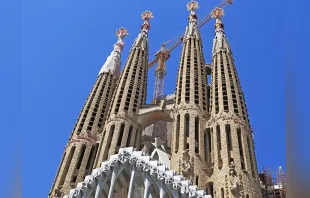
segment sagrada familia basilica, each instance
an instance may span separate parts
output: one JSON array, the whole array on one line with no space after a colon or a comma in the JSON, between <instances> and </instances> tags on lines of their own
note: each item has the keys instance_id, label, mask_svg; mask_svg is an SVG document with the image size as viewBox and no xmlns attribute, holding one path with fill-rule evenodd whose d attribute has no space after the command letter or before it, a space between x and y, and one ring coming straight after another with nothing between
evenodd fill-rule
<instances>
[{"instance_id":1,"label":"sagrada familia basilica","mask_svg":"<svg viewBox=\"0 0 310 198\"><path fill-rule=\"evenodd\" d=\"M97 79L77 120L65 149L54 181L48 196L50 198L113 198L186 197L233 198L231 197L256 198L262 197L253 139L243 92L241 87L231 49L225 33L222 18L224 9L217 7L210 13L215 20L215 33L212 51L212 64L206 64L203 53L202 38L196 13L199 5L195 0L186 4L189 11L188 25L180 41L182 48L178 70L175 92L171 94L156 97L151 104L146 104L149 58L148 34L152 17L152 12L146 11L142 14L143 24L131 48L126 62L121 72L121 55L124 44L123 38L128 34L126 28L121 28L116 32L118 40L99 73ZM158 64L156 71L165 69L165 61L169 56L163 46L157 58ZM208 78L212 80L208 85Z\"/></svg>"}]
</instances>

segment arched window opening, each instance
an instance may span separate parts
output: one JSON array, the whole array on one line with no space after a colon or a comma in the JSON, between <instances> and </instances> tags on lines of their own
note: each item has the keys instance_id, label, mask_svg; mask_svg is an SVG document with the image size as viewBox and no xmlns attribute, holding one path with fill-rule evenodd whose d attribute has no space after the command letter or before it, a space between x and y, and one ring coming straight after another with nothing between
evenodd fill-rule
<instances>
[{"instance_id":1,"label":"arched window opening","mask_svg":"<svg viewBox=\"0 0 310 198\"><path fill-rule=\"evenodd\" d=\"M217 125L216 128L216 134L217 138L216 136L217 143L217 147L218 159L217 158L218 162L218 168L220 169L222 166L223 162L221 156L221 152L222 148L221 143L221 138L220 125Z\"/></svg>"},{"instance_id":2,"label":"arched window opening","mask_svg":"<svg viewBox=\"0 0 310 198\"><path fill-rule=\"evenodd\" d=\"M221 143L221 136L220 127L218 124L216 127L217 139L218 149L221 150L222 150Z\"/></svg>"},{"instance_id":3,"label":"arched window opening","mask_svg":"<svg viewBox=\"0 0 310 198\"><path fill-rule=\"evenodd\" d=\"M138 129L136 129L136 133L134 145L136 149L137 147L139 150L140 144L140 140L141 134L142 132Z\"/></svg>"},{"instance_id":4,"label":"arched window opening","mask_svg":"<svg viewBox=\"0 0 310 198\"><path fill-rule=\"evenodd\" d=\"M125 124L123 122L120 127L118 139L117 146L121 146L122 139L124 131Z\"/></svg>"},{"instance_id":5,"label":"arched window opening","mask_svg":"<svg viewBox=\"0 0 310 198\"><path fill-rule=\"evenodd\" d=\"M64 152L60 165L61 165L58 169L56 176L56 178L58 178L60 171L61 167L63 164L63 162L66 156L66 152ZM56 181L54 181L52 188L53 189L55 185Z\"/></svg>"},{"instance_id":6,"label":"arched window opening","mask_svg":"<svg viewBox=\"0 0 310 198\"><path fill-rule=\"evenodd\" d=\"M189 137L189 132L190 134L189 129L189 120L190 122L189 118L189 114L186 114L185 117L185 129L186 137Z\"/></svg>"},{"instance_id":7,"label":"arched window opening","mask_svg":"<svg viewBox=\"0 0 310 198\"><path fill-rule=\"evenodd\" d=\"M64 183L66 176L68 172L68 170L70 166L72 159L73 156L75 151L75 146L71 147L68 157L66 161L66 162L61 178L59 182L59 186L62 186Z\"/></svg>"},{"instance_id":8,"label":"arched window opening","mask_svg":"<svg viewBox=\"0 0 310 198\"><path fill-rule=\"evenodd\" d=\"M195 153L197 153L198 155L199 151L199 118L196 117L195 120Z\"/></svg>"},{"instance_id":9,"label":"arched window opening","mask_svg":"<svg viewBox=\"0 0 310 198\"><path fill-rule=\"evenodd\" d=\"M180 129L180 115L177 116L176 131L176 136L175 149L175 153L177 153L179 148L179 137L180 131L179 133Z\"/></svg>"},{"instance_id":10,"label":"arched window opening","mask_svg":"<svg viewBox=\"0 0 310 198\"><path fill-rule=\"evenodd\" d=\"M92 145L91 150L90 152L88 161L86 167L84 177L87 175L90 175L92 170L95 159L96 154L99 146L99 143L94 144L96 145Z\"/></svg>"},{"instance_id":11,"label":"arched window opening","mask_svg":"<svg viewBox=\"0 0 310 198\"><path fill-rule=\"evenodd\" d=\"M252 151L249 137L247 137L247 141L249 154L250 163L251 167L252 175L255 179L255 173L253 159L252 160L253 155Z\"/></svg>"},{"instance_id":12,"label":"arched window opening","mask_svg":"<svg viewBox=\"0 0 310 198\"><path fill-rule=\"evenodd\" d=\"M210 194L213 198L214 196L214 192L213 183L212 182L208 184L210 190Z\"/></svg>"},{"instance_id":13,"label":"arched window opening","mask_svg":"<svg viewBox=\"0 0 310 198\"><path fill-rule=\"evenodd\" d=\"M79 169L81 165L84 155L86 149L86 145L84 143L81 148L80 154L78 160L76 167L76 169Z\"/></svg>"},{"instance_id":14,"label":"arched window opening","mask_svg":"<svg viewBox=\"0 0 310 198\"><path fill-rule=\"evenodd\" d=\"M210 128L207 128L205 131L204 136L205 148L204 146L205 152L205 159L210 165L211 161L211 156L212 148L211 143L212 139L211 136L211 132Z\"/></svg>"},{"instance_id":15,"label":"arched window opening","mask_svg":"<svg viewBox=\"0 0 310 198\"><path fill-rule=\"evenodd\" d=\"M114 133L115 127L115 125L112 125L110 128L108 135L107 144L107 145L104 155L103 160L106 160L108 156L108 152L110 149L111 145L111 141Z\"/></svg>"},{"instance_id":16,"label":"arched window opening","mask_svg":"<svg viewBox=\"0 0 310 198\"><path fill-rule=\"evenodd\" d=\"M75 183L78 176L79 175L77 175L79 171L78 170L80 169L82 161L83 160L86 148L86 146L84 143L81 148L77 162L77 163L74 170L75 170L73 176L72 174L71 183Z\"/></svg>"},{"instance_id":17,"label":"arched window opening","mask_svg":"<svg viewBox=\"0 0 310 198\"><path fill-rule=\"evenodd\" d=\"M239 149L240 158L241 168L243 170L245 170L245 164L244 159L243 148L241 134L241 129L239 128L237 128L238 143Z\"/></svg>"},{"instance_id":18,"label":"arched window opening","mask_svg":"<svg viewBox=\"0 0 310 198\"><path fill-rule=\"evenodd\" d=\"M232 151L232 147L231 132L231 128L229 124L226 124L225 126L226 136L227 142L227 146L228 150Z\"/></svg>"},{"instance_id":19,"label":"arched window opening","mask_svg":"<svg viewBox=\"0 0 310 198\"><path fill-rule=\"evenodd\" d=\"M224 198L224 190L225 189L221 188L221 198Z\"/></svg>"},{"instance_id":20,"label":"arched window opening","mask_svg":"<svg viewBox=\"0 0 310 198\"><path fill-rule=\"evenodd\" d=\"M199 180L199 176L196 175L196 184L198 187L199 182L198 184Z\"/></svg>"},{"instance_id":21,"label":"arched window opening","mask_svg":"<svg viewBox=\"0 0 310 198\"><path fill-rule=\"evenodd\" d=\"M130 126L128 135L127 140L126 146L129 147L130 145L132 134L133 126Z\"/></svg>"}]
</instances>

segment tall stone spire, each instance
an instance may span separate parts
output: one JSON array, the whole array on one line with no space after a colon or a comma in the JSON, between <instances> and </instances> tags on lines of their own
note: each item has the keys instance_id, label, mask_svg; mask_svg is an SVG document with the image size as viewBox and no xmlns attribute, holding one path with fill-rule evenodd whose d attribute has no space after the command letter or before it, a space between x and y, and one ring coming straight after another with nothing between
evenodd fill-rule
<instances>
[{"instance_id":1,"label":"tall stone spire","mask_svg":"<svg viewBox=\"0 0 310 198\"><path fill-rule=\"evenodd\" d=\"M197 22L198 17L197 19L196 11L199 7L198 2L194 1L192 1L187 4L187 10L190 11L190 14L188 18L189 20L189 24L186 29L185 35L185 39L192 38L200 39L200 34Z\"/></svg>"},{"instance_id":2,"label":"tall stone spire","mask_svg":"<svg viewBox=\"0 0 310 198\"><path fill-rule=\"evenodd\" d=\"M55 197L61 197L61 195L68 193L72 186L83 180L85 176L91 173L100 141L102 137L102 132L106 118L108 108L110 105L111 99L119 76L120 62L120 54L124 44L123 39L127 34L127 30L124 28L120 28L116 33L118 37L118 42L114 45L114 49L100 71L95 84L81 112L73 130L70 138L67 144L55 179L49 195L50 198Z\"/></svg>"},{"instance_id":3,"label":"tall stone spire","mask_svg":"<svg viewBox=\"0 0 310 198\"><path fill-rule=\"evenodd\" d=\"M219 9L214 9L212 13L212 17L216 19L215 28L215 37L213 43L212 53L213 55L217 53L221 50L226 50L231 53L232 53L227 39L225 35L224 29L224 25L221 19L222 16L224 16L224 12L223 10L218 8Z\"/></svg>"},{"instance_id":4,"label":"tall stone spire","mask_svg":"<svg viewBox=\"0 0 310 198\"><path fill-rule=\"evenodd\" d=\"M184 35L183 42L182 52L178 72L176 87L175 105L174 114L174 124L172 136L172 147L171 168L187 177L193 179L196 183L203 184L203 176L199 167L203 167L204 159L204 151L203 132L206 121L208 111L207 82L207 76L205 68L205 63L203 53L203 48L197 21L196 9L198 9L198 4L196 1L192 1L187 4L188 11L190 11L189 22Z\"/></svg>"},{"instance_id":5,"label":"tall stone spire","mask_svg":"<svg viewBox=\"0 0 310 198\"><path fill-rule=\"evenodd\" d=\"M229 45L228 41L224 32L224 25L221 18L224 14L224 10L218 8L214 10L212 16L216 19L215 28L215 37L213 42L212 59L212 86L211 90L212 94L211 101L211 117L216 115L222 112L232 113L244 120L248 125L249 123L246 106L243 93L241 87L234 62L231 49Z\"/></svg>"},{"instance_id":6,"label":"tall stone spire","mask_svg":"<svg viewBox=\"0 0 310 198\"><path fill-rule=\"evenodd\" d=\"M104 72L112 72L115 78L119 78L120 70L121 53L123 49L124 43L123 38L128 35L128 33L127 29L123 28L119 28L121 29L117 30L116 34L118 38L118 39L117 43L114 46L114 48L110 55L111 56L108 56L106 61L102 67L99 73L99 75L103 73Z\"/></svg>"},{"instance_id":7,"label":"tall stone spire","mask_svg":"<svg viewBox=\"0 0 310 198\"><path fill-rule=\"evenodd\" d=\"M254 151L254 143L248 117L243 93L240 84L230 46L224 32L224 25L221 18L224 14L223 9L217 8L211 13L216 20L215 27L215 35L212 53L212 65L211 98L211 113L210 118L207 123L206 136L205 140L208 150L206 153L206 164L210 164L209 168L210 172L208 182L210 182L208 189L214 192L221 192L222 196L237 197L261 197L260 192L260 187L256 159ZM222 181L228 181L225 183Z\"/></svg>"},{"instance_id":8,"label":"tall stone spire","mask_svg":"<svg viewBox=\"0 0 310 198\"><path fill-rule=\"evenodd\" d=\"M131 146L135 147L139 147L142 128L137 122L137 116L141 105L145 104L147 83L148 67L148 32L150 28L149 20L153 17L151 11L145 11L141 16L144 22L138 35L134 42L129 54L129 56L123 70L118 84L114 94L113 101L111 104L109 112L109 116L103 133L104 137L101 142L99 152L96 158L96 166L99 167L102 161L106 160L111 155L117 153L120 147L127 147Z\"/></svg>"}]
</instances>

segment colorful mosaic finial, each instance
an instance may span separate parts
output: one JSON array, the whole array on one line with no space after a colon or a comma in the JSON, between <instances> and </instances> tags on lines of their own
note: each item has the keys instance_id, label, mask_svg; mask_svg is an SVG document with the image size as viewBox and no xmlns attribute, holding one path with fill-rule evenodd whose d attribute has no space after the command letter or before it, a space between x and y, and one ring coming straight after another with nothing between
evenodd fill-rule
<instances>
[{"instance_id":1,"label":"colorful mosaic finial","mask_svg":"<svg viewBox=\"0 0 310 198\"><path fill-rule=\"evenodd\" d=\"M122 27L116 31L116 34L119 39L123 40L124 37L128 35L129 35L128 32L129 31L125 28Z\"/></svg>"},{"instance_id":2,"label":"colorful mosaic finial","mask_svg":"<svg viewBox=\"0 0 310 198\"><path fill-rule=\"evenodd\" d=\"M153 15L151 11L146 10L146 11L142 13L141 17L144 21L143 26L142 24L142 29L148 31L150 28L149 20L153 18Z\"/></svg>"},{"instance_id":3,"label":"colorful mosaic finial","mask_svg":"<svg viewBox=\"0 0 310 198\"><path fill-rule=\"evenodd\" d=\"M224 16L224 10L221 8L215 8L212 12L212 18L222 18L220 17Z\"/></svg>"},{"instance_id":4,"label":"colorful mosaic finial","mask_svg":"<svg viewBox=\"0 0 310 198\"><path fill-rule=\"evenodd\" d=\"M199 8L198 2L197 1L193 1L193 0L192 1L188 3L186 7L187 7L188 11L193 11L193 12Z\"/></svg>"},{"instance_id":5,"label":"colorful mosaic finial","mask_svg":"<svg viewBox=\"0 0 310 198\"><path fill-rule=\"evenodd\" d=\"M122 27L116 31L116 34L118 38L118 40L116 44L117 45L121 47L122 49L124 45L124 43L123 38L128 35L129 35L128 32L129 31L125 28Z\"/></svg>"},{"instance_id":6,"label":"colorful mosaic finial","mask_svg":"<svg viewBox=\"0 0 310 198\"><path fill-rule=\"evenodd\" d=\"M190 11L189 20L191 22L197 23L196 22L197 18L196 11L199 7L198 2L192 0L192 1L187 4L187 6L186 6L188 11Z\"/></svg>"},{"instance_id":7,"label":"colorful mosaic finial","mask_svg":"<svg viewBox=\"0 0 310 198\"><path fill-rule=\"evenodd\" d=\"M224 26L222 21L221 18L223 15L224 17L224 10L221 8L215 8L212 12L212 18L215 18L216 19L215 28L215 29L219 31L219 30L223 31L224 30Z\"/></svg>"}]
</instances>

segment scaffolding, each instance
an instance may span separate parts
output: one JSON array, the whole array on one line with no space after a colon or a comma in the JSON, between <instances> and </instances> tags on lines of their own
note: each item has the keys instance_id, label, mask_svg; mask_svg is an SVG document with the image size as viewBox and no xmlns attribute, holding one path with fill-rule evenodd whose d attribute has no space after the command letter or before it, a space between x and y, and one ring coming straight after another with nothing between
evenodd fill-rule
<instances>
[{"instance_id":1,"label":"scaffolding","mask_svg":"<svg viewBox=\"0 0 310 198\"><path fill-rule=\"evenodd\" d=\"M277 168L279 169L273 169L269 167L267 168L263 168L263 171L260 175L260 179L262 192L264 198L286 198L286 184L287 180L285 172L284 172L282 167L281 166Z\"/></svg>"}]
</instances>

